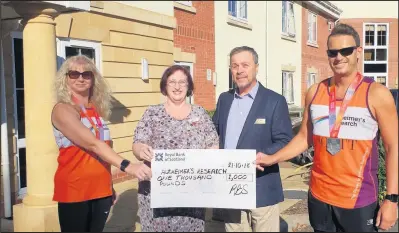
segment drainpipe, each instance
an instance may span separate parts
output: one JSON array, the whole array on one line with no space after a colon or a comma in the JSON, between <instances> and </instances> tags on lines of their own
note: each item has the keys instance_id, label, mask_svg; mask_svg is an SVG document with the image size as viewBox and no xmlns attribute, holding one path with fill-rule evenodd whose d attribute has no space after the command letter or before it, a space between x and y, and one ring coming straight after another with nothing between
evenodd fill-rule
<instances>
[{"instance_id":1,"label":"drainpipe","mask_svg":"<svg viewBox=\"0 0 399 233\"><path fill-rule=\"evenodd\" d=\"M1 165L3 176L2 176L4 203L4 213L6 218L10 218L12 216L11 211L11 197L10 174L10 170L8 137L6 103L5 82L3 54L2 40L0 41L1 55L0 61L1 67L1 78L0 76L1 88L0 94L1 102L1 160Z\"/></svg>"}]
</instances>

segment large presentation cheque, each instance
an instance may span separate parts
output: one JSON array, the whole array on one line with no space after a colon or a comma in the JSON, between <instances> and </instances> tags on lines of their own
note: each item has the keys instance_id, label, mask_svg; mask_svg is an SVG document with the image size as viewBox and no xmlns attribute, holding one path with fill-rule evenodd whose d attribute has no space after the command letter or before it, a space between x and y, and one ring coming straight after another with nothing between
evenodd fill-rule
<instances>
[{"instance_id":1,"label":"large presentation cheque","mask_svg":"<svg viewBox=\"0 0 399 233\"><path fill-rule=\"evenodd\" d=\"M256 150L242 150L188 149L186 150L154 150L154 156L151 166L153 176L151 180L151 208L188 207L220 208L241 209L256 209L256 166L254 162L256 159Z\"/></svg>"}]
</instances>

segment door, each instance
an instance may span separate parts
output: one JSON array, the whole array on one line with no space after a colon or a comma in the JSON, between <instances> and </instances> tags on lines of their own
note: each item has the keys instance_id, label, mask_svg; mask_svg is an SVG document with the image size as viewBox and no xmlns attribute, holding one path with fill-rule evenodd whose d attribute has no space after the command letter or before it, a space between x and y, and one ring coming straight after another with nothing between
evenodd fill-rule
<instances>
[{"instance_id":1,"label":"door","mask_svg":"<svg viewBox=\"0 0 399 233\"><path fill-rule=\"evenodd\" d=\"M26 170L26 154L25 131L25 121L24 98L24 85L23 46L22 33L18 32L14 32L11 34L12 40L12 47L13 69L13 78L14 86L13 84L14 102L14 123L15 127L16 147L16 164L18 188L18 198L22 199L26 194L27 181Z\"/></svg>"},{"instance_id":2,"label":"door","mask_svg":"<svg viewBox=\"0 0 399 233\"><path fill-rule=\"evenodd\" d=\"M183 67L189 71L191 75L193 80L192 80L194 83L193 67L193 63L181 62L175 62L176 65L179 65ZM192 104L194 104L194 97L193 95L191 96L186 98L186 102Z\"/></svg>"}]
</instances>

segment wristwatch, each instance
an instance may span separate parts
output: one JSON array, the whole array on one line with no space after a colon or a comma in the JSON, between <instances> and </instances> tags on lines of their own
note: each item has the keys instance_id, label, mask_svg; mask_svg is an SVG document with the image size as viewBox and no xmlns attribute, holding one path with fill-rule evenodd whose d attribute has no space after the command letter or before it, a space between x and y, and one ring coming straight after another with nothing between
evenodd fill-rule
<instances>
[{"instance_id":1,"label":"wristwatch","mask_svg":"<svg viewBox=\"0 0 399 233\"><path fill-rule=\"evenodd\" d=\"M390 195L386 195L385 198L385 199L395 203L398 203L398 194L388 194Z\"/></svg>"},{"instance_id":2,"label":"wristwatch","mask_svg":"<svg viewBox=\"0 0 399 233\"><path fill-rule=\"evenodd\" d=\"M130 161L125 159L121 162L120 169L121 171L125 172L126 167L130 164Z\"/></svg>"}]
</instances>

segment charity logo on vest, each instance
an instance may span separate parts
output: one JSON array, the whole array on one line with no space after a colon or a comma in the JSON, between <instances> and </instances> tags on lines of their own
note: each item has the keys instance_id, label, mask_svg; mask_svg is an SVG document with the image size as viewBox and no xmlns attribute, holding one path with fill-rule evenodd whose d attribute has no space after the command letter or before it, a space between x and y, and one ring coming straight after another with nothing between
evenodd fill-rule
<instances>
[{"instance_id":1,"label":"charity logo on vest","mask_svg":"<svg viewBox=\"0 0 399 233\"><path fill-rule=\"evenodd\" d=\"M343 122L342 120L341 126L350 126L357 127L359 123L366 123L366 119L365 119L361 117L356 117L346 116L344 117L343 118Z\"/></svg>"}]
</instances>

